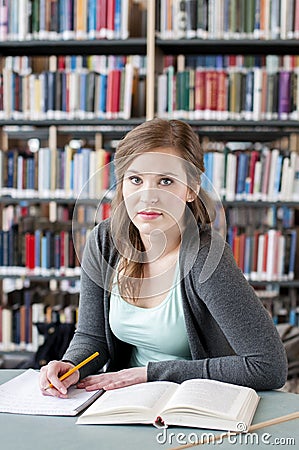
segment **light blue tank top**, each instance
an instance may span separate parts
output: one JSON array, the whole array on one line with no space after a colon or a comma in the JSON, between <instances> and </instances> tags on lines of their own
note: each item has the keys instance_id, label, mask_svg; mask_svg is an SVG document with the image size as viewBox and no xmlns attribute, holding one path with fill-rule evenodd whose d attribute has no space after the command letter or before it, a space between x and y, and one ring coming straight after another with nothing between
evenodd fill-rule
<instances>
[{"instance_id":1,"label":"light blue tank top","mask_svg":"<svg viewBox=\"0 0 299 450\"><path fill-rule=\"evenodd\" d=\"M178 281L179 271L177 266L174 285L160 305L152 308L141 308L127 302L121 297L116 283L113 284L111 296L110 307L109 320L112 331L118 339L132 345L133 349L130 363L130 367L142 366L146 366L149 361L158 361L178 359L191 359L183 311L182 300L180 285Z\"/></svg>"}]
</instances>

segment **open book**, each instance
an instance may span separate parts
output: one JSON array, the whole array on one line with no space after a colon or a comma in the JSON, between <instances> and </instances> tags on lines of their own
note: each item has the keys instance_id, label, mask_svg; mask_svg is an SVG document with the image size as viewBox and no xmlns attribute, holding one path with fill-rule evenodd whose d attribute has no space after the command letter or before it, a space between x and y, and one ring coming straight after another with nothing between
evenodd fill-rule
<instances>
[{"instance_id":1,"label":"open book","mask_svg":"<svg viewBox=\"0 0 299 450\"><path fill-rule=\"evenodd\" d=\"M68 399L63 399L56 397L42 395L39 386L39 372L29 368L28 370L5 383L0 386L0 412L20 414L42 415L61 416L74 416L83 410L102 394L103 390L88 392L82 389L77 389L74 387L68 388Z\"/></svg>"},{"instance_id":2,"label":"open book","mask_svg":"<svg viewBox=\"0 0 299 450\"><path fill-rule=\"evenodd\" d=\"M259 401L259 397L253 389L245 387L212 380L200 379L192 379L179 384L164 381L150 382L126 387L111 391L107 391L90 406L77 420L77 424L105 424L152 423L159 427L173 425L209 429L232 431L246 431L250 425Z\"/></svg>"}]
</instances>

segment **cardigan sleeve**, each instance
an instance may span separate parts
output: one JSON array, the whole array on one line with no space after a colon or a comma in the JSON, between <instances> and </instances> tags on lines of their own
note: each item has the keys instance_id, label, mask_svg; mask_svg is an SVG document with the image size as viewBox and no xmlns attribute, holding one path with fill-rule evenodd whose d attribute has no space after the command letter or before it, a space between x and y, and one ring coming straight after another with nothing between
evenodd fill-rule
<instances>
[{"instance_id":1,"label":"cardigan sleeve","mask_svg":"<svg viewBox=\"0 0 299 450\"><path fill-rule=\"evenodd\" d=\"M258 390L279 388L285 383L287 375L287 360L284 348L270 316L236 264L229 245L225 244L223 252L217 267L208 279L201 284L200 279L200 272L208 253L208 245L201 248L196 261L190 273L190 282L186 283L188 290L188 301L195 319L202 327L200 334L205 335L205 325L196 314L199 309L195 307L202 304L207 314L212 316L212 320L206 322L206 326L214 322L216 326L214 342L209 344L225 348L231 347L232 351L215 357L206 357L185 361L149 362L147 368L149 381L156 380L169 380L180 382L192 378L207 378L242 385L246 385ZM190 348L195 350L202 336L194 334L195 326L192 333L189 337ZM226 347L216 331L217 326L221 330L222 340L226 340ZM210 340L213 340L213 335L209 329ZM185 317L187 324L191 317Z\"/></svg>"},{"instance_id":2,"label":"cardigan sleeve","mask_svg":"<svg viewBox=\"0 0 299 450\"><path fill-rule=\"evenodd\" d=\"M63 357L63 359L71 362L76 365L83 360L98 350L101 355L80 369L80 379L98 371L106 364L109 358L109 354L106 336L104 305L104 290L102 286L101 268L98 249L98 231L96 227L90 234L85 247L83 256L80 286L80 296L78 322L76 331L69 347Z\"/></svg>"}]
</instances>

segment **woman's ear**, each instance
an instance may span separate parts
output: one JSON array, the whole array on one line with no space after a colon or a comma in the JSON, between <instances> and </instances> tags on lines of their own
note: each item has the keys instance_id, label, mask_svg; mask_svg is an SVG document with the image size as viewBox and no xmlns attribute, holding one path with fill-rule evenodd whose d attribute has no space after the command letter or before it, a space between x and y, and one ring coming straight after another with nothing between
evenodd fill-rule
<instances>
[{"instance_id":1,"label":"woman's ear","mask_svg":"<svg viewBox=\"0 0 299 450\"><path fill-rule=\"evenodd\" d=\"M190 202L194 201L198 194L199 194L200 188L200 184L197 184L196 187L196 189L194 190L190 188L189 188L186 201L189 202Z\"/></svg>"}]
</instances>

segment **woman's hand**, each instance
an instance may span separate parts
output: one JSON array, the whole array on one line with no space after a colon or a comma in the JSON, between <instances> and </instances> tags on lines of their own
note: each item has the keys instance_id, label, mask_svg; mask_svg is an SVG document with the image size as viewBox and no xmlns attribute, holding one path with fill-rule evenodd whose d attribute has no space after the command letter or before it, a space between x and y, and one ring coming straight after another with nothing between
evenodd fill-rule
<instances>
[{"instance_id":1,"label":"woman's hand","mask_svg":"<svg viewBox=\"0 0 299 450\"><path fill-rule=\"evenodd\" d=\"M124 369L120 371L116 372L112 372L104 373L87 377L79 382L77 385L78 388L86 389L88 391L98 390L99 389L110 390L119 388L135 384L143 383L147 382L147 371L146 367L138 367L136 368Z\"/></svg>"},{"instance_id":2,"label":"woman's hand","mask_svg":"<svg viewBox=\"0 0 299 450\"><path fill-rule=\"evenodd\" d=\"M69 370L75 366L71 363L53 360L47 365L41 368L40 373L40 388L43 395L56 396L62 398L67 398L67 391L68 387L77 383L79 379L79 371L75 372L65 379L63 382L58 379ZM51 383L53 387L46 390L46 388Z\"/></svg>"}]
</instances>

